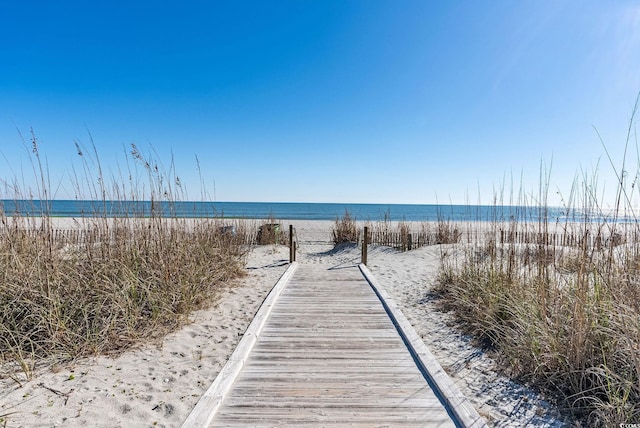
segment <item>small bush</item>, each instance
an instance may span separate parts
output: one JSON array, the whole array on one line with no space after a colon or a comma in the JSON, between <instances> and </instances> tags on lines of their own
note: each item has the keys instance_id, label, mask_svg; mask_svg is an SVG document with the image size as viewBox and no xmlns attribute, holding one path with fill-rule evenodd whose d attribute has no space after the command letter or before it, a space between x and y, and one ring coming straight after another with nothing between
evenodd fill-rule
<instances>
[{"instance_id":1,"label":"small bush","mask_svg":"<svg viewBox=\"0 0 640 428\"><path fill-rule=\"evenodd\" d=\"M344 214L341 218L336 218L335 223L332 229L332 240L335 245L351 242L358 242L360 234L359 233L355 217L352 217L348 210Z\"/></svg>"}]
</instances>

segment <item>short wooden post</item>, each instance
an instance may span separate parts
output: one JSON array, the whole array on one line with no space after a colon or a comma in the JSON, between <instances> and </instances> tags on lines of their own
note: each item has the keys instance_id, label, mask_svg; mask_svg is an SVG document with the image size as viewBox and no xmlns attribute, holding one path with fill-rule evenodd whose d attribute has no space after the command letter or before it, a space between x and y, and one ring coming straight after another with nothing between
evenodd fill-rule
<instances>
[{"instance_id":1,"label":"short wooden post","mask_svg":"<svg viewBox=\"0 0 640 428\"><path fill-rule=\"evenodd\" d=\"M368 237L368 227L364 226L364 231L362 245L362 256L361 260L362 264L366 265L367 263L367 257Z\"/></svg>"},{"instance_id":2,"label":"short wooden post","mask_svg":"<svg viewBox=\"0 0 640 428\"><path fill-rule=\"evenodd\" d=\"M290 263L293 263L295 260L294 234L293 233L293 225L289 225L289 238L290 258Z\"/></svg>"},{"instance_id":3,"label":"short wooden post","mask_svg":"<svg viewBox=\"0 0 640 428\"><path fill-rule=\"evenodd\" d=\"M411 251L412 249L412 234L410 233L408 233L407 240L407 251Z\"/></svg>"}]
</instances>

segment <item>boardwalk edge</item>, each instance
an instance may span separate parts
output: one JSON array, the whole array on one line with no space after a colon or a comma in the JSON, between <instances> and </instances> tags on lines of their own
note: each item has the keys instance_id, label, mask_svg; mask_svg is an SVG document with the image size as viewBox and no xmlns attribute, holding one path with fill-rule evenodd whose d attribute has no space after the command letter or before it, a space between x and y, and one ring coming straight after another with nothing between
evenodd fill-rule
<instances>
[{"instance_id":1,"label":"boardwalk edge","mask_svg":"<svg viewBox=\"0 0 640 428\"><path fill-rule=\"evenodd\" d=\"M476 410L438 363L435 357L429 350L408 320L383 288L374 277L370 270L363 264L359 264L360 271L377 295L415 360L423 374L427 376L456 419L456 424L465 428L475 428L488 427L485 421Z\"/></svg>"},{"instance_id":2,"label":"boardwalk edge","mask_svg":"<svg viewBox=\"0 0 640 428\"><path fill-rule=\"evenodd\" d=\"M219 373L215 380L201 397L183 424L181 428L200 428L209 426L217 410L236 379L262 330L265 323L275 303L298 266L298 262L293 262L282 275L263 302L231 356Z\"/></svg>"}]
</instances>

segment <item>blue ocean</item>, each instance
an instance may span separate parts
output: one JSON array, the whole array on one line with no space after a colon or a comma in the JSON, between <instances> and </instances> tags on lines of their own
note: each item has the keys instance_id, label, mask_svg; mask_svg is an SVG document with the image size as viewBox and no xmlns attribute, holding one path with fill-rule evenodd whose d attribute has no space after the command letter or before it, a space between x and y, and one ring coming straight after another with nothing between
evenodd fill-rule
<instances>
[{"instance_id":1,"label":"blue ocean","mask_svg":"<svg viewBox=\"0 0 640 428\"><path fill-rule=\"evenodd\" d=\"M56 200L45 201L33 200L0 200L0 208L7 216L16 215L30 216L75 217L102 215L117 217L130 216L140 216L147 217L152 215L168 217L195 218L212 217L261 219L270 217L282 220L334 220L347 212L358 220L378 221L385 219L396 221L434 221L440 219L456 221L504 221L516 218L522 220L536 220L545 214L549 221L580 220L580 213L567 213L559 208L547 208L543 210L537 207L469 205L443 205L316 203L248 202L180 202Z\"/></svg>"}]
</instances>

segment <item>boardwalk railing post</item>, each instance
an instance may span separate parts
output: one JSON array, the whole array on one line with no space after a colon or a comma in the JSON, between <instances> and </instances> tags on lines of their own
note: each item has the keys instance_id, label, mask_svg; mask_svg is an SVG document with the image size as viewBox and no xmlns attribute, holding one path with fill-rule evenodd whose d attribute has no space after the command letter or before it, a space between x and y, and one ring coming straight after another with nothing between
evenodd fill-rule
<instances>
[{"instance_id":1,"label":"boardwalk railing post","mask_svg":"<svg viewBox=\"0 0 640 428\"><path fill-rule=\"evenodd\" d=\"M293 229L293 225L289 225L289 239L290 256L289 258L291 264L295 261L295 249Z\"/></svg>"},{"instance_id":2,"label":"boardwalk railing post","mask_svg":"<svg viewBox=\"0 0 640 428\"><path fill-rule=\"evenodd\" d=\"M362 256L361 260L362 264L366 265L367 263L367 257L368 237L368 227L365 226L364 229L362 245Z\"/></svg>"}]
</instances>

